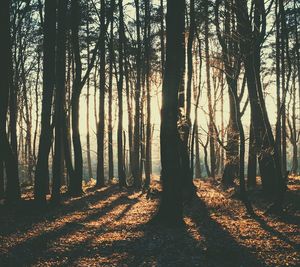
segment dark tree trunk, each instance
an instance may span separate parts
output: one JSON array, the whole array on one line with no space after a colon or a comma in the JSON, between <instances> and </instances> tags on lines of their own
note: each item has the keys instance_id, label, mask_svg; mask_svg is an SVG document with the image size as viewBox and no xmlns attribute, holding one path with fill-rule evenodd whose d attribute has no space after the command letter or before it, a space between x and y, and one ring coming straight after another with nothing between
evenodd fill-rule
<instances>
[{"instance_id":1,"label":"dark tree trunk","mask_svg":"<svg viewBox=\"0 0 300 267\"><path fill-rule=\"evenodd\" d=\"M141 109L140 105L141 85L141 44L140 21L140 5L139 0L135 0L136 16L137 43L136 66L136 78L135 101L135 106L134 129L134 141L133 139L134 153L133 164L134 166L132 170L134 181L134 185L137 189L141 187L140 166L139 167L140 161L140 126L141 122L140 115Z\"/></svg>"},{"instance_id":2,"label":"dark tree trunk","mask_svg":"<svg viewBox=\"0 0 300 267\"><path fill-rule=\"evenodd\" d=\"M290 131L289 138L292 145L292 163L291 174L297 175L298 165L298 144L300 137L300 136L297 131L297 126L296 119L297 121L296 108L296 96L297 98L296 90L296 70L293 76L293 87L291 95L292 99L292 109L291 120L292 121L288 120L289 129Z\"/></svg>"},{"instance_id":3,"label":"dark tree trunk","mask_svg":"<svg viewBox=\"0 0 300 267\"><path fill-rule=\"evenodd\" d=\"M90 75L87 80L87 86L86 105L87 112L86 115L86 125L87 129L86 140L87 157L88 173L89 177L87 178L91 179L93 176L91 158L91 154L90 135ZM87 65L90 65L90 40L89 42L90 34L90 26L89 19L87 19L86 26L86 31L87 37L86 35L87 43ZM89 5L87 2L87 10L89 16Z\"/></svg>"},{"instance_id":4,"label":"dark tree trunk","mask_svg":"<svg viewBox=\"0 0 300 267\"><path fill-rule=\"evenodd\" d=\"M71 38L72 48L74 59L74 78L72 86L72 96L71 100L72 114L71 121L72 119L72 135L74 158L74 170L73 177L70 177L69 193L73 196L77 196L82 194L82 187L83 165L82 149L80 137L79 124L79 104L82 85L81 87L82 66L80 57L79 38L80 11L80 4L79 0L71 0Z\"/></svg>"},{"instance_id":5,"label":"dark tree trunk","mask_svg":"<svg viewBox=\"0 0 300 267\"><path fill-rule=\"evenodd\" d=\"M58 10L57 37L56 60L56 74L55 109L54 114L55 136L53 168L52 192L51 199L54 203L58 203L60 200L60 193L61 183L63 176L63 137L64 111L66 70L66 20L68 0L60 0L58 3Z\"/></svg>"},{"instance_id":6,"label":"dark tree trunk","mask_svg":"<svg viewBox=\"0 0 300 267\"><path fill-rule=\"evenodd\" d=\"M266 25L264 3L265 2L255 1L254 12L255 12L254 27L254 31L252 32L251 22L248 13L246 0L237 1L237 8L238 12L236 12L238 24L238 30L240 38L241 53L243 57L247 82L253 122L253 126L255 134L255 138L256 144L259 150L259 156L258 158L262 180L263 189L268 193L275 195L276 199L274 208L281 209L285 188L285 182L281 170L280 157L274 138L268 117L264 99L263 96L260 73L260 52L261 44L265 35L265 23Z\"/></svg>"},{"instance_id":7,"label":"dark tree trunk","mask_svg":"<svg viewBox=\"0 0 300 267\"><path fill-rule=\"evenodd\" d=\"M250 128L249 145L248 164L248 169L247 182L248 188L255 188L256 186L257 181L256 179L257 161L257 155L256 150L255 139L253 125L251 122Z\"/></svg>"},{"instance_id":8,"label":"dark tree trunk","mask_svg":"<svg viewBox=\"0 0 300 267\"><path fill-rule=\"evenodd\" d=\"M105 116L105 109L104 105L105 97L105 85L106 87L105 78L105 68L106 64L105 59L106 61L105 52L105 36L106 32L105 27L105 1L101 0L101 19L100 24L101 29L100 36L100 59L99 78L100 76L99 85L99 97L100 95L99 104L99 121L97 135L97 182L96 187L104 187L104 138Z\"/></svg>"},{"instance_id":9,"label":"dark tree trunk","mask_svg":"<svg viewBox=\"0 0 300 267\"><path fill-rule=\"evenodd\" d=\"M210 65L209 44L209 30L208 9L208 0L205 0L205 13L206 11L205 20L205 48L206 68L207 90L208 106L209 120L208 131L209 137L210 159L210 175L215 179L216 163L215 146L213 120L213 112L212 101L211 92L210 71Z\"/></svg>"},{"instance_id":10,"label":"dark tree trunk","mask_svg":"<svg viewBox=\"0 0 300 267\"><path fill-rule=\"evenodd\" d=\"M163 84L162 97L161 124L160 140L161 146L161 161L162 169L161 176L163 188L162 197L159 209L155 219L163 223L170 224L177 224L182 222L182 188L184 175L182 171L180 160L180 150L179 145L181 141L177 127L178 113L178 89L182 83L184 67L184 31L185 25L184 21L185 1L183 0L176 1L168 0L167 5L167 44L166 49L167 53Z\"/></svg>"},{"instance_id":11,"label":"dark tree trunk","mask_svg":"<svg viewBox=\"0 0 300 267\"><path fill-rule=\"evenodd\" d=\"M10 25L10 1L2 1L0 5L0 36L2 37L2 41L0 43L0 56L1 60L0 69L0 144L1 148L0 159L1 165L4 161L5 166L7 181L6 192L6 198L8 202L14 202L20 199L19 175L18 174L18 162L17 157L10 145L8 139L6 131L6 118L7 114L11 74L10 68L11 56Z\"/></svg>"},{"instance_id":12,"label":"dark tree trunk","mask_svg":"<svg viewBox=\"0 0 300 267\"><path fill-rule=\"evenodd\" d=\"M228 126L227 136L227 140L226 161L222 177L222 184L229 186L234 184L234 179L238 177L239 155L239 135L238 128L236 120L236 116L237 116L235 107L234 99L231 91L237 92L237 80L233 81L230 77L226 77L229 89L229 94L230 116Z\"/></svg>"},{"instance_id":13,"label":"dark tree trunk","mask_svg":"<svg viewBox=\"0 0 300 267\"><path fill-rule=\"evenodd\" d=\"M114 175L114 171L113 152L113 142L112 115L112 109L113 101L112 97L113 77L114 52L113 37L113 31L114 21L113 12L112 10L111 17L110 37L109 50L109 75L108 96L108 147L108 153L109 175L109 180L111 181ZM115 7L115 2L111 0L111 7L113 11Z\"/></svg>"},{"instance_id":14,"label":"dark tree trunk","mask_svg":"<svg viewBox=\"0 0 300 267\"><path fill-rule=\"evenodd\" d=\"M150 50L151 42L150 37L151 39L150 33L151 35L150 20L150 2L149 0L145 0L145 64L146 91L147 106L146 127L146 133L145 162L145 188L148 188L150 186L151 166L151 104L150 85L151 87L150 80Z\"/></svg>"},{"instance_id":15,"label":"dark tree trunk","mask_svg":"<svg viewBox=\"0 0 300 267\"><path fill-rule=\"evenodd\" d=\"M124 31L124 24L123 5L123 1L119 0L119 70L118 93L118 130L117 134L118 138L118 169L119 183L120 187L122 187L126 186L126 176L124 168L123 149L123 81L124 77L123 63L124 43L123 36L122 32Z\"/></svg>"},{"instance_id":16,"label":"dark tree trunk","mask_svg":"<svg viewBox=\"0 0 300 267\"><path fill-rule=\"evenodd\" d=\"M1 200L4 196L5 185L4 174L4 163L1 157L0 162L0 198Z\"/></svg>"},{"instance_id":17,"label":"dark tree trunk","mask_svg":"<svg viewBox=\"0 0 300 267\"><path fill-rule=\"evenodd\" d=\"M39 141L38 155L35 176L35 183L34 190L35 200L42 203L46 201L46 195L49 190L49 169L48 162L50 150L52 142L52 131L51 122L52 106L55 76L55 43L56 35L55 37L56 21L56 1L46 0L45 3L44 30L43 53L43 96L42 100L41 123L41 131Z\"/></svg>"},{"instance_id":18,"label":"dark tree trunk","mask_svg":"<svg viewBox=\"0 0 300 267\"><path fill-rule=\"evenodd\" d=\"M226 160L222 177L222 183L226 186L232 186L234 183L234 179L238 177L239 161L239 136L237 116L236 111L237 110L234 97L237 92L237 84L240 72L241 63L239 57L238 46L235 37L232 35L236 28L236 21L233 9L233 3L230 4L230 1L226 0L224 4L225 5L224 26L224 33L221 35L219 13L220 1L216 1L216 7L215 11L217 36L222 50L222 59L224 63L225 76L228 87L229 97L229 119L227 135Z\"/></svg>"},{"instance_id":19,"label":"dark tree trunk","mask_svg":"<svg viewBox=\"0 0 300 267\"><path fill-rule=\"evenodd\" d=\"M183 146L181 149L181 154L183 166L185 170L186 176L184 183L185 190L184 193L184 198L189 199L194 196L195 192L195 188L193 182L193 166L190 165L190 161L188 149L188 144L190 136L191 120L190 116L191 110L191 97L192 87L193 65L193 57L192 50L194 38L195 30L195 9L194 11L195 5L194 0L190 0L190 27L188 41L188 47L187 51L188 61L188 72L187 89L186 112L186 118L183 136ZM195 124L197 128L196 117L194 126ZM199 104L197 103L196 107ZM198 98L197 101L198 103Z\"/></svg>"},{"instance_id":20,"label":"dark tree trunk","mask_svg":"<svg viewBox=\"0 0 300 267\"><path fill-rule=\"evenodd\" d=\"M161 54L161 66L162 78L164 73L165 59L165 39L164 22L164 0L160 0L160 36Z\"/></svg>"}]
</instances>

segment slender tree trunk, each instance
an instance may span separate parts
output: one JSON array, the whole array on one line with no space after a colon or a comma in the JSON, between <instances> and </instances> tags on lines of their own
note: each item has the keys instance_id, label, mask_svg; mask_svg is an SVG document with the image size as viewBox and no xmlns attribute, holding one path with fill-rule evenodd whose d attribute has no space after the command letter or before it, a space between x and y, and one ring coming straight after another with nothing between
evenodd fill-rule
<instances>
[{"instance_id":1,"label":"slender tree trunk","mask_svg":"<svg viewBox=\"0 0 300 267\"><path fill-rule=\"evenodd\" d=\"M251 123L250 126L249 146L248 161L248 169L247 182L248 188L255 188L256 186L257 181L256 179L257 161L257 155L256 151L255 138L253 126L253 123Z\"/></svg>"},{"instance_id":2,"label":"slender tree trunk","mask_svg":"<svg viewBox=\"0 0 300 267\"><path fill-rule=\"evenodd\" d=\"M105 49L105 36L106 32L105 27L105 1L101 0L101 19L100 23L101 28L100 37L100 59L99 78L100 76L99 86L100 90L99 91L99 121L97 135L97 187L104 187L104 141L105 119L105 109L104 105L105 97L105 88L106 84L105 79L105 68L106 64Z\"/></svg>"},{"instance_id":3,"label":"slender tree trunk","mask_svg":"<svg viewBox=\"0 0 300 267\"><path fill-rule=\"evenodd\" d=\"M209 32L208 11L208 0L205 0L205 13L206 11L205 20L205 46L206 68L207 90L208 105L209 119L208 131L209 136L210 158L210 174L214 179L215 177L216 164L215 147L214 135L213 120L213 112L212 101L211 92L210 71L210 65L209 44Z\"/></svg>"},{"instance_id":4,"label":"slender tree trunk","mask_svg":"<svg viewBox=\"0 0 300 267\"><path fill-rule=\"evenodd\" d=\"M196 152L195 155L195 177L197 178L201 178L202 176L201 169L200 154L199 137L199 133L198 126L197 124L193 127L196 127L195 138L196 147L195 145Z\"/></svg>"},{"instance_id":5,"label":"slender tree trunk","mask_svg":"<svg viewBox=\"0 0 300 267\"><path fill-rule=\"evenodd\" d=\"M114 21L113 12L112 13L111 22L110 33L109 54L109 76L108 97L108 153L109 173L109 180L111 181L114 176L114 171L113 152L113 141L112 114L112 107L113 101L112 97L113 77L113 72L114 54L113 35L113 31ZM114 1L111 2L112 7L113 11L115 4Z\"/></svg>"},{"instance_id":6,"label":"slender tree trunk","mask_svg":"<svg viewBox=\"0 0 300 267\"><path fill-rule=\"evenodd\" d=\"M147 108L147 114L146 119L147 117L146 126L146 135L145 168L145 188L149 188L150 184L151 168L151 102L150 85L151 87L150 80L150 48L151 44L150 35L151 31L150 24L150 0L145 0L145 65L146 71L145 69L146 81L146 86Z\"/></svg>"},{"instance_id":7,"label":"slender tree trunk","mask_svg":"<svg viewBox=\"0 0 300 267\"><path fill-rule=\"evenodd\" d=\"M162 78L163 78L165 62L165 39L164 22L164 0L160 0L160 36L161 54L161 66Z\"/></svg>"},{"instance_id":8,"label":"slender tree trunk","mask_svg":"<svg viewBox=\"0 0 300 267\"><path fill-rule=\"evenodd\" d=\"M139 189L141 187L140 168L139 166L140 162L140 127L141 121L140 116L141 108L140 104L141 88L141 44L140 21L140 5L139 0L135 0L136 18L137 45L136 64L136 78L135 101L135 106L134 129L134 156L133 161L134 167L132 171L134 180L134 186Z\"/></svg>"},{"instance_id":9,"label":"slender tree trunk","mask_svg":"<svg viewBox=\"0 0 300 267\"><path fill-rule=\"evenodd\" d=\"M123 5L123 1L119 0L119 70L118 93L118 134L117 132L118 138L118 169L119 183L120 187L122 187L126 186L126 176L124 168L123 149L123 133L122 135L123 129L123 79L124 74L123 65L124 41L122 37L122 33L124 29L124 24Z\"/></svg>"},{"instance_id":10,"label":"slender tree trunk","mask_svg":"<svg viewBox=\"0 0 300 267\"><path fill-rule=\"evenodd\" d=\"M82 194L82 187L83 165L82 149L80 137L79 124L79 106L81 90L82 86L81 87L82 65L80 56L79 37L80 11L80 4L79 0L71 0L71 35L72 49L74 57L74 77L72 87L72 96L71 100L72 114L71 118L72 122L72 135L74 158L74 175L70 179L69 191L72 196L77 196Z\"/></svg>"},{"instance_id":11,"label":"slender tree trunk","mask_svg":"<svg viewBox=\"0 0 300 267\"><path fill-rule=\"evenodd\" d=\"M40 72L41 67L40 69L41 58L39 53L38 60L37 73L35 87L35 106L36 110L35 115L35 129L33 139L33 153L34 163L36 166L37 160L36 149L37 137L39 129L39 120L40 116L39 111L40 113L39 104L39 94L38 90L39 88Z\"/></svg>"},{"instance_id":12,"label":"slender tree trunk","mask_svg":"<svg viewBox=\"0 0 300 267\"><path fill-rule=\"evenodd\" d=\"M291 107L292 111L291 118L289 118L289 114L287 115L288 119L287 119L289 130L289 139L291 143L292 147L292 161L291 174L297 175L298 165L298 144L300 137L297 130L297 125L296 120L297 122L296 107L297 109L296 103L296 99L297 95L296 90L297 92L296 81L296 70L294 70L293 79L293 84L291 90Z\"/></svg>"},{"instance_id":13,"label":"slender tree trunk","mask_svg":"<svg viewBox=\"0 0 300 267\"><path fill-rule=\"evenodd\" d=\"M2 159L0 161L0 199L2 199L4 197L5 187L4 170L4 163Z\"/></svg>"},{"instance_id":14,"label":"slender tree trunk","mask_svg":"<svg viewBox=\"0 0 300 267\"><path fill-rule=\"evenodd\" d=\"M86 123L87 131L86 138L87 154L87 158L88 172L89 178L90 180L93 176L91 158L90 139L90 77L88 77L87 82L87 86L86 105L87 112L86 115ZM87 37L86 35L87 41L87 64L89 67L90 63L90 43L89 39L90 35L90 30L89 19L87 19L86 25ZM87 2L87 11L89 15L89 4Z\"/></svg>"}]
</instances>

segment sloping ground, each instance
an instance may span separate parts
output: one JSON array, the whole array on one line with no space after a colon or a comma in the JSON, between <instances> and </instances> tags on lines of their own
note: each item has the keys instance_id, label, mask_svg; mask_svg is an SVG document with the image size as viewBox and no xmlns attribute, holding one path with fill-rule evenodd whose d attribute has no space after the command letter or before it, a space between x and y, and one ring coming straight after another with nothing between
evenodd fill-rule
<instances>
[{"instance_id":1,"label":"sloping ground","mask_svg":"<svg viewBox=\"0 0 300 267\"><path fill-rule=\"evenodd\" d=\"M83 197L66 200L61 207L49 207L43 212L36 211L30 202L24 204L15 212L3 206L0 210L0 266L181 266L300 266L300 245L299 210L288 207L291 214L284 218L278 219L268 217L263 214L262 207L257 206L256 211L259 216L256 220L247 216L241 203L237 200L228 198L227 193L220 190L209 183L197 180L198 197L185 212L185 227L170 229L152 226L146 224L154 213L158 203L157 194L148 200L145 195L131 191L122 191L115 185L95 191L88 191ZM297 190L293 193L298 194Z\"/></svg>"}]
</instances>

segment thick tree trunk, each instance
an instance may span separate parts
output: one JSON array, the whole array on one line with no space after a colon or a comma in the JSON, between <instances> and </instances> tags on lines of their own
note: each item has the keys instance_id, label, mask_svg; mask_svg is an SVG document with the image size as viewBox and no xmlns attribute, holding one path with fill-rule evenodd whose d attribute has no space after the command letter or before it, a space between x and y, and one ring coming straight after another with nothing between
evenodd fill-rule
<instances>
[{"instance_id":1,"label":"thick tree trunk","mask_svg":"<svg viewBox=\"0 0 300 267\"><path fill-rule=\"evenodd\" d=\"M11 54L10 27L10 1L2 1L0 5L0 36L2 37L2 41L0 43L0 56L1 60L0 69L0 145L1 149L0 158L1 165L3 161L5 165L7 181L6 185L6 198L8 202L14 202L20 199L19 175L18 174L18 161L16 155L13 150L9 143L6 131L6 118L7 114L11 74L10 67L11 58Z\"/></svg>"},{"instance_id":2,"label":"thick tree trunk","mask_svg":"<svg viewBox=\"0 0 300 267\"><path fill-rule=\"evenodd\" d=\"M58 203L60 200L60 191L61 183L63 176L63 134L64 112L65 90L65 80L66 73L65 69L66 65L66 20L68 0L60 0L58 3L57 45L56 54L56 74L55 109L54 117L55 133L54 155L53 164L53 171L52 192L51 199L54 203Z\"/></svg>"},{"instance_id":3,"label":"thick tree trunk","mask_svg":"<svg viewBox=\"0 0 300 267\"><path fill-rule=\"evenodd\" d=\"M162 197L160 205L156 219L161 222L168 224L177 224L182 222L182 192L183 178L185 174L182 173L182 169L180 161L180 150L179 145L181 141L177 127L178 113L178 89L182 83L184 66L184 20L185 0L176 1L168 0L167 5L167 55L164 76L162 95L161 126L160 141L161 139L161 161L162 169L161 176L163 188Z\"/></svg>"},{"instance_id":4,"label":"thick tree trunk","mask_svg":"<svg viewBox=\"0 0 300 267\"><path fill-rule=\"evenodd\" d=\"M41 131L39 140L39 144L37 162L35 176L34 196L36 201L41 203L46 201L46 195L49 190L49 169L48 162L50 150L52 142L52 134L51 119L53 95L55 78L55 44L56 14L56 1L46 0L45 3L44 30L43 53L43 96L42 100L41 123Z\"/></svg>"},{"instance_id":5,"label":"thick tree trunk","mask_svg":"<svg viewBox=\"0 0 300 267\"><path fill-rule=\"evenodd\" d=\"M259 150L259 156L258 158L262 180L263 189L268 193L275 195L276 199L274 208L281 209L285 188L284 178L282 176L280 158L277 147L275 144L274 138L268 117L262 90L260 72L260 49L265 33L264 21L256 21L261 18L264 19L265 12L264 7L264 2L256 1L254 9L256 13L254 23L254 32L252 32L251 22L248 13L246 0L237 1L237 8L238 12L236 12L238 24L238 30L240 38L241 53L243 56L245 71L247 82L255 135L256 144Z\"/></svg>"}]
</instances>

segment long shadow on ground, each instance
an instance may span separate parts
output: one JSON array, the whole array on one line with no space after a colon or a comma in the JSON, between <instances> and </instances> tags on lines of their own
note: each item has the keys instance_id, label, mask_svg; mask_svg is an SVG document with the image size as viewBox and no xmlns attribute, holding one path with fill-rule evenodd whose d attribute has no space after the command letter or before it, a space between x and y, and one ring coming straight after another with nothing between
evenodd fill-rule
<instances>
[{"instance_id":1,"label":"long shadow on ground","mask_svg":"<svg viewBox=\"0 0 300 267\"><path fill-rule=\"evenodd\" d=\"M255 252L238 243L218 222L211 218L208 208L201 198L196 198L192 207L187 209L185 215L187 220L191 220L194 229L187 225L179 228L168 228L140 223L140 214L135 214L134 223L129 223L126 218L134 205L140 205L139 209L148 204L144 199L130 197L130 193L124 192L120 193L110 202L104 204L101 208L91 208L91 204L96 204L117 192L116 188L106 188L105 190L74 200L69 206L65 206L45 218L39 217L28 217L24 220L34 219L34 223L26 226L26 221L21 226L17 223L3 233L8 235L17 229L21 231L28 231L41 220L53 221L60 216L66 215L76 211L83 213L87 210L87 214L75 220L66 222L52 229L43 231L37 235L28 238L11 247L6 255L0 255L0 266L27 266L52 264L58 266L178 266L228 266L232 267L239 266L265 266L263 262L258 259ZM105 224L96 224L105 216L109 217ZM72 240L60 244L61 239L66 239L70 236ZM117 238L106 238L107 234L111 236L115 234ZM195 231L200 238L195 238ZM152 214L148 214L149 219ZM81 236L77 240L76 236Z\"/></svg>"}]
</instances>

